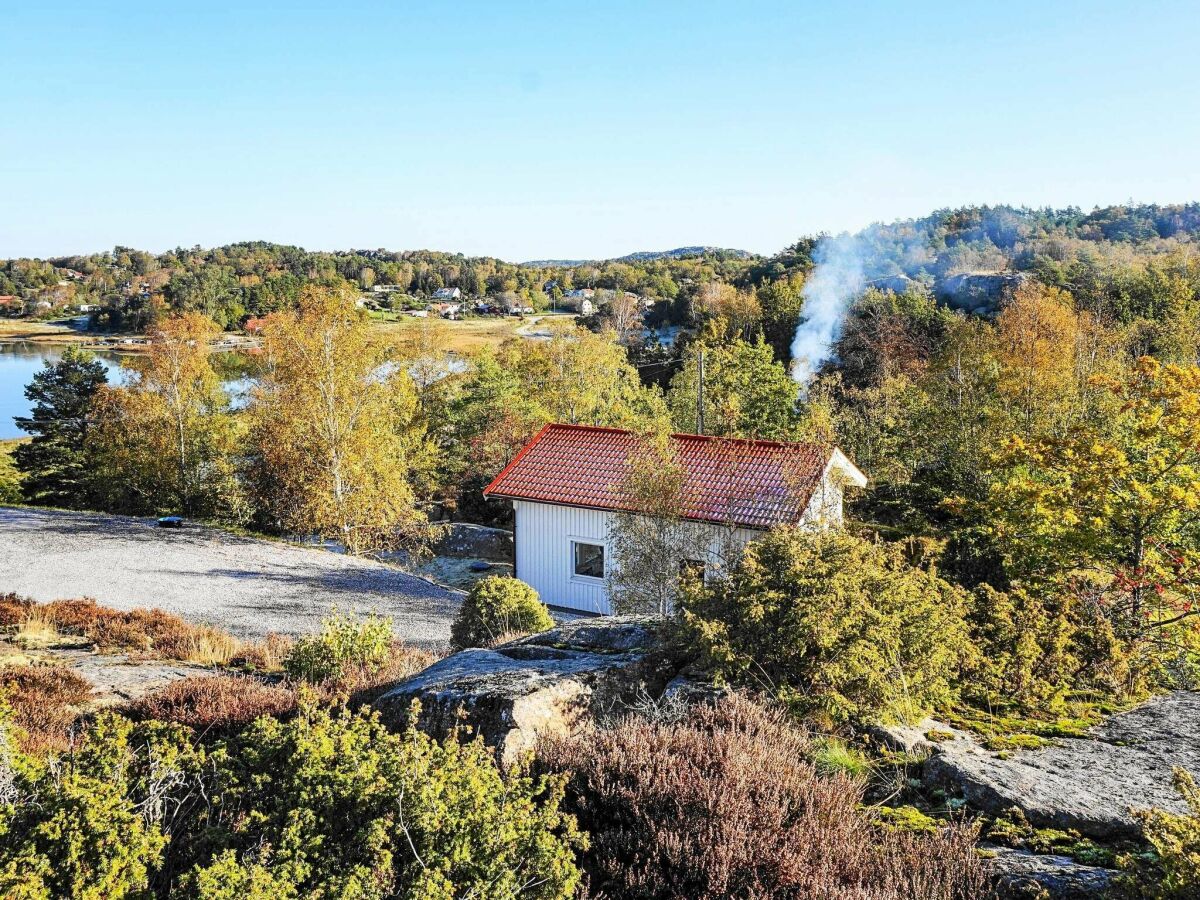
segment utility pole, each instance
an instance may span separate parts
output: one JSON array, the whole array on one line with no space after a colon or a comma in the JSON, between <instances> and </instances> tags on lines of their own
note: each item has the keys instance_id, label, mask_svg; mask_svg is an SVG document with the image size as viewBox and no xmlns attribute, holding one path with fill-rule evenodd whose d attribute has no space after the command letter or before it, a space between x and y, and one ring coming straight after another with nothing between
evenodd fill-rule
<instances>
[{"instance_id":1,"label":"utility pole","mask_svg":"<svg viewBox=\"0 0 1200 900\"><path fill-rule=\"evenodd\" d=\"M704 434L704 389L705 367L705 349L702 345L699 351L699 370L698 385L697 408L697 434Z\"/></svg>"}]
</instances>

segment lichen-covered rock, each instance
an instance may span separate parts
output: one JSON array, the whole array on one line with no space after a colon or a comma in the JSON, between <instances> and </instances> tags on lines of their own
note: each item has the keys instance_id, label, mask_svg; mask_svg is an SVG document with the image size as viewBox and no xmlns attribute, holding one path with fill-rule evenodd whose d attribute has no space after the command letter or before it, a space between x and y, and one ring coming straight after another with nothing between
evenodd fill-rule
<instances>
[{"instance_id":1,"label":"lichen-covered rock","mask_svg":"<svg viewBox=\"0 0 1200 900\"><path fill-rule=\"evenodd\" d=\"M678 670L678 661L662 649L662 621L641 616L578 620L492 649L470 649L454 654L392 688L373 704L392 725L405 725L413 699L421 704L418 726L432 734L442 734L464 723L476 730L507 765L532 748L540 736L572 734L592 718L642 695L658 696Z\"/></svg>"},{"instance_id":2,"label":"lichen-covered rock","mask_svg":"<svg viewBox=\"0 0 1200 900\"><path fill-rule=\"evenodd\" d=\"M434 547L434 551L437 555L459 558L477 558L490 561L511 562L514 557L514 546L513 535L511 531L466 523L451 523Z\"/></svg>"},{"instance_id":3,"label":"lichen-covered rock","mask_svg":"<svg viewBox=\"0 0 1200 900\"><path fill-rule=\"evenodd\" d=\"M1132 710L1111 717L1084 738L1057 739L1044 749L994 753L972 740L953 740L938 744L924 768L927 783L959 793L975 808L995 815L1017 806L1034 826L1074 830L1101 839L1135 837L1141 832L1132 810L1156 807L1183 814L1189 811L1172 786L1172 767L1179 766L1200 774L1200 693L1181 691L1153 699Z\"/></svg>"},{"instance_id":4,"label":"lichen-covered rock","mask_svg":"<svg viewBox=\"0 0 1200 900\"><path fill-rule=\"evenodd\" d=\"M1081 864L1067 856L1038 854L1002 847L984 847L983 851L987 866L994 879L997 895L1002 898L1022 899L1079 900L1101 896L1112 887L1118 874L1115 870Z\"/></svg>"},{"instance_id":5,"label":"lichen-covered rock","mask_svg":"<svg viewBox=\"0 0 1200 900\"><path fill-rule=\"evenodd\" d=\"M1028 274L1015 272L970 272L948 276L938 283L936 293L939 299L953 308L981 315L994 315L1011 299L1019 287L1029 279Z\"/></svg>"},{"instance_id":6,"label":"lichen-covered rock","mask_svg":"<svg viewBox=\"0 0 1200 900\"><path fill-rule=\"evenodd\" d=\"M181 679L212 676L219 673L216 669L174 661L146 660L132 660L125 654L101 654L73 651L60 653L58 661L68 665L93 685L92 705L103 706L137 700L151 692Z\"/></svg>"},{"instance_id":7,"label":"lichen-covered rock","mask_svg":"<svg viewBox=\"0 0 1200 900\"><path fill-rule=\"evenodd\" d=\"M890 291L897 294L902 294L911 290L924 288L922 283L903 274L896 274L875 278L868 282L868 286L880 290Z\"/></svg>"},{"instance_id":8,"label":"lichen-covered rock","mask_svg":"<svg viewBox=\"0 0 1200 900\"><path fill-rule=\"evenodd\" d=\"M971 740L970 735L947 724L931 718L926 718L914 724L901 723L888 725L877 724L867 727L867 734L887 749L917 757L926 757L933 753L939 745L950 740Z\"/></svg>"}]
</instances>

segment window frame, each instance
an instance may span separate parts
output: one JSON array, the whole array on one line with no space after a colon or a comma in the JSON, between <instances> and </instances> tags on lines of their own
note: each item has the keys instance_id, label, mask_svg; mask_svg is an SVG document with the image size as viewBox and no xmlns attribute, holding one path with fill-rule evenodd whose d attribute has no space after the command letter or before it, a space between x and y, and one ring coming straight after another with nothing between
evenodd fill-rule
<instances>
[{"instance_id":1,"label":"window frame","mask_svg":"<svg viewBox=\"0 0 1200 900\"><path fill-rule=\"evenodd\" d=\"M595 583L604 581L607 573L607 546L605 542L592 538L578 538L572 537L569 542L570 550L571 578L580 580L586 583ZM590 547L599 549L600 575L592 575L579 572L579 547Z\"/></svg>"}]
</instances>

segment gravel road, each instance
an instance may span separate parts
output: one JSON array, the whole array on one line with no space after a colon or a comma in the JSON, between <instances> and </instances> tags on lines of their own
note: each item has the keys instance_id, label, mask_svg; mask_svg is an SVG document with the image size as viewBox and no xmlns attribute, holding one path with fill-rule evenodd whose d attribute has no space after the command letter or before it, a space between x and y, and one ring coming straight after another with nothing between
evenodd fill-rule
<instances>
[{"instance_id":1,"label":"gravel road","mask_svg":"<svg viewBox=\"0 0 1200 900\"><path fill-rule=\"evenodd\" d=\"M271 631L294 635L312 631L335 604L343 612L383 614L392 618L396 634L410 644L430 648L445 646L461 595L385 564L280 542L234 536L219 530L197 526L176 530L155 528L148 520L106 515L0 507L0 593L12 591L41 601L87 596L113 608L157 607L193 620L217 625L241 637L260 637Z\"/></svg>"}]
</instances>

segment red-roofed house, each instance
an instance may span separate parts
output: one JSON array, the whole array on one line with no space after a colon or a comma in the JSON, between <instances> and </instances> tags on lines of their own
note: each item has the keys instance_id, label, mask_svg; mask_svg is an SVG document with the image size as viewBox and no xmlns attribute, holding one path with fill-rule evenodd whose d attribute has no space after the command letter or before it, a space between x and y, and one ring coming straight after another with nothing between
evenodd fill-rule
<instances>
[{"instance_id":1,"label":"red-roofed house","mask_svg":"<svg viewBox=\"0 0 1200 900\"><path fill-rule=\"evenodd\" d=\"M608 547L616 515L632 509L621 488L629 472L630 460L640 447L639 436L625 430L553 423L540 430L483 492L486 497L512 500L515 514L516 575L536 589L546 603L587 612L611 612L605 578L609 573ZM841 524L843 487L866 485L866 478L839 449L813 444L725 439L691 434L671 435L671 448L684 470L683 513L695 525L710 553L706 565L719 565L730 546L741 547L775 525L792 524L822 527Z\"/></svg>"}]
</instances>

